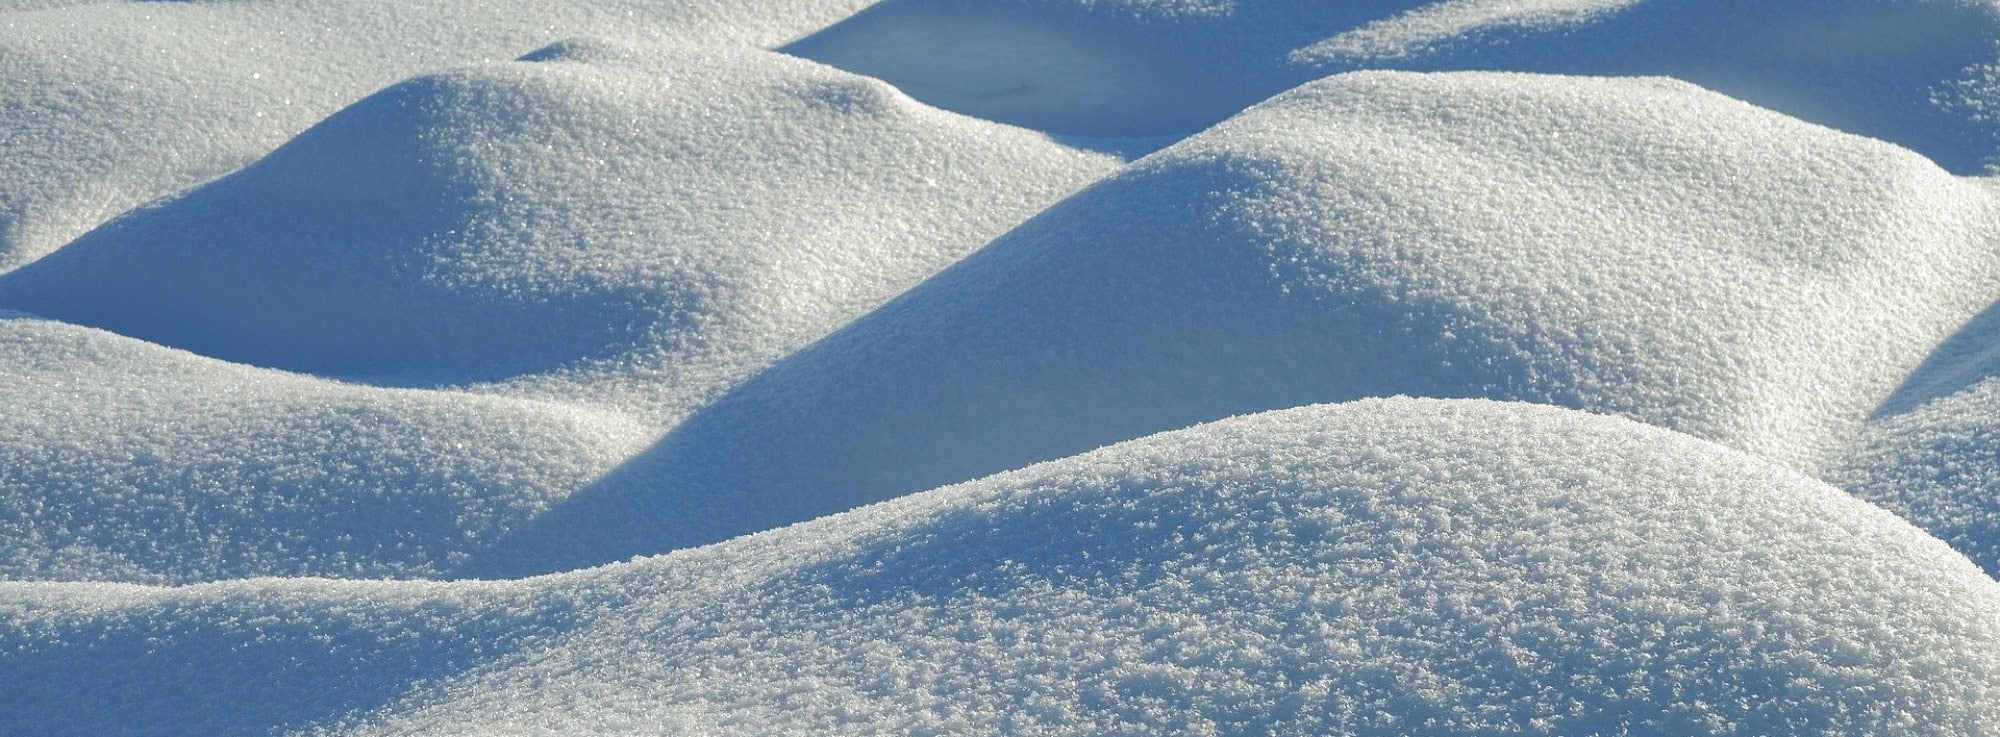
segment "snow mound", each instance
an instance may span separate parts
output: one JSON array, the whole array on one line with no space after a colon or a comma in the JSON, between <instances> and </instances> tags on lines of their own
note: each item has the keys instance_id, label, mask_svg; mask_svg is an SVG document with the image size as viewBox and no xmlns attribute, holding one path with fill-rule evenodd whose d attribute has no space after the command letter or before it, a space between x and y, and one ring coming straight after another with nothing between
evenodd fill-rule
<instances>
[{"instance_id":1,"label":"snow mound","mask_svg":"<svg viewBox=\"0 0 2000 737\"><path fill-rule=\"evenodd\" d=\"M925 108L880 82L770 52L694 47L635 47L580 41L543 48L523 63L482 66L408 80L334 115L255 164L216 182L117 219L33 264L0 277L0 304L238 362L403 386L459 385L558 373L512 387L518 392L602 401L660 422L911 285L1117 165L1110 157L1075 152L1035 134Z\"/></svg>"},{"instance_id":2,"label":"snow mound","mask_svg":"<svg viewBox=\"0 0 2000 737\"><path fill-rule=\"evenodd\" d=\"M466 575L463 566L508 532L570 493L595 481L651 438L648 428L618 417L594 414L563 406L472 395L358 387L207 359L86 328L13 314L0 317L0 386L6 387L6 419L0 431L0 578L177 582L260 575L413 576Z\"/></svg>"},{"instance_id":3,"label":"snow mound","mask_svg":"<svg viewBox=\"0 0 2000 737\"><path fill-rule=\"evenodd\" d=\"M504 61L565 37L593 36L766 46L785 42L858 10L867 0L682 0L671 3L595 0L554 3L508 0L445 3L335 2L268 0L253 2L74 2L18 0L0 5L0 98L0 139L8 142L0 163L0 271L28 262L126 210L227 173L261 156L325 116L385 86L412 76L471 63Z\"/></svg>"},{"instance_id":4,"label":"snow mound","mask_svg":"<svg viewBox=\"0 0 2000 737\"><path fill-rule=\"evenodd\" d=\"M1140 0L1097 2L1090 0L885 0L825 29L782 47L787 52L888 81L927 103L977 116L1060 133L1094 136L1146 136L1193 133L1271 95L1324 74L1288 68L1286 54L1340 31L1426 4L1420 0L1360 3L1223 3Z\"/></svg>"},{"instance_id":5,"label":"snow mound","mask_svg":"<svg viewBox=\"0 0 2000 737\"><path fill-rule=\"evenodd\" d=\"M1978 733L2000 716L2000 586L1941 544L1880 509L1774 464L1671 431L1565 409L1488 402L1395 399L1263 413L1156 436L766 534L628 564L520 582L410 585L267 581L160 590L75 584L0 584L0 683L18 684L9 726L41 734L248 733L330 726L356 734L553 734L691 731L719 734L1033 734L1684 735Z\"/></svg>"},{"instance_id":6,"label":"snow mound","mask_svg":"<svg viewBox=\"0 0 2000 737\"><path fill-rule=\"evenodd\" d=\"M786 47L787 51L893 82L921 100L970 114L1063 133L1121 136L1192 133L1268 96L1330 73L1363 69L1524 71L1587 75L1659 75L1676 77L1824 125L1898 142L1961 174L2000 168L2000 51L2000 5L1962 0L1782 0L1719 6L1705 0L1476 0L1331 3L1048 0L888 0Z\"/></svg>"},{"instance_id":7,"label":"snow mound","mask_svg":"<svg viewBox=\"0 0 2000 737\"><path fill-rule=\"evenodd\" d=\"M653 491L639 499L583 493L552 513L537 535L567 541L613 517L636 532L612 537L691 545L1233 414L1387 394L1518 399L1615 413L1721 442L1815 472L1930 349L1991 299L2000 265L1992 246L2000 213L1990 184L1955 178L1903 149L1813 126L1677 82L1499 74L1370 72L1336 76L1288 93L1154 156L1062 203L862 320L780 363L689 420L614 477ZM581 554L580 563L617 559L641 549Z\"/></svg>"}]
</instances>

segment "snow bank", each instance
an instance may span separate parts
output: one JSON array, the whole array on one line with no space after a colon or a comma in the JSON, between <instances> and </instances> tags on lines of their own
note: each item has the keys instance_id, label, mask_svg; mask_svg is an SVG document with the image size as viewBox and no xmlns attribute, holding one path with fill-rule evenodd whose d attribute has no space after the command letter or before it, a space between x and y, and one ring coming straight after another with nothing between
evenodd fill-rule
<instances>
[{"instance_id":1,"label":"snow bank","mask_svg":"<svg viewBox=\"0 0 2000 737\"><path fill-rule=\"evenodd\" d=\"M1988 302L1995 289L1996 192L1987 184L1955 178L1905 150L1800 122L1677 82L1491 74L1356 73L1301 87L1144 161L1055 207L896 301L766 372L680 426L616 477L653 490L642 499L585 493L554 512L533 536L568 540L612 517L636 531L610 538L696 544L1235 413L1391 394L1521 399L1615 413L1701 436L1815 471L1937 343ZM648 550L578 553L588 563Z\"/></svg>"},{"instance_id":2,"label":"snow bank","mask_svg":"<svg viewBox=\"0 0 2000 737\"><path fill-rule=\"evenodd\" d=\"M455 385L564 372L511 387L517 393L594 400L657 422L674 417L757 368L844 323L1115 166L1110 157L1077 153L1041 136L926 108L881 83L770 52L572 42L543 49L522 63L481 66L406 81L340 112L250 167L201 188L124 216L30 266L0 277L0 305L240 362L404 386Z\"/></svg>"},{"instance_id":3,"label":"snow bank","mask_svg":"<svg viewBox=\"0 0 2000 737\"><path fill-rule=\"evenodd\" d=\"M1703 0L1474 0L1329 3L1048 0L887 0L785 48L790 52L891 81L918 98L946 108L1051 131L1095 135L1190 134L1263 98L1330 73L1362 69L1527 71L1587 75L1661 75L1679 78L1821 124L1898 142L1961 174L2000 168L2000 53L2000 5L1971 0L1785 0L1721 5Z\"/></svg>"},{"instance_id":4,"label":"snow bank","mask_svg":"<svg viewBox=\"0 0 2000 737\"><path fill-rule=\"evenodd\" d=\"M246 2L71 2L29 0L0 5L0 98L7 101L0 128L7 154L0 157L0 271L36 258L125 210L235 170L356 99L408 77L470 63L504 61L563 38L578 36L676 40L763 46L781 43L832 22L866 5L865 0L696 0L668 3L604 0L551 3L509 0L432 3L294 0Z\"/></svg>"},{"instance_id":5,"label":"snow bank","mask_svg":"<svg viewBox=\"0 0 2000 737\"><path fill-rule=\"evenodd\" d=\"M268 581L161 590L64 584L0 584L0 683L18 684L8 726L42 734L246 733L336 724L360 734L608 734L679 731L725 734L1638 734L1977 734L2000 714L2000 587L1946 547L1880 509L1762 460L1655 427L1567 410L1479 401L1383 400L1273 412L1201 426L708 548L567 575L507 583L401 585Z\"/></svg>"},{"instance_id":6,"label":"snow bank","mask_svg":"<svg viewBox=\"0 0 2000 737\"><path fill-rule=\"evenodd\" d=\"M644 425L569 407L471 395L358 387L216 361L85 328L16 315L0 317L0 387L5 387L6 413L0 424L0 578L180 582L256 575L409 576L467 575L462 567L502 536L574 491L594 482L652 438Z\"/></svg>"}]
</instances>

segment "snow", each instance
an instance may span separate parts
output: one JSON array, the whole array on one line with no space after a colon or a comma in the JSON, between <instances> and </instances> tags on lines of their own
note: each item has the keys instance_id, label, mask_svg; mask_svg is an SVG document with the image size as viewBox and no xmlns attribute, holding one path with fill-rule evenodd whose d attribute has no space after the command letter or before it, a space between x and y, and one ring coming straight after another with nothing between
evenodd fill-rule
<instances>
[{"instance_id":1,"label":"snow","mask_svg":"<svg viewBox=\"0 0 2000 737\"><path fill-rule=\"evenodd\" d=\"M2000 99L2000 6L1981 0L1775 0L1719 6L1703 0L1412 0L1324 5L1270 2L1107 2L1092 0L887 0L786 48L803 56L885 79L940 107L1047 130L1090 135L1186 134L1210 125L1261 99L1328 74L1358 69L1499 70L1588 75L1660 75L1680 78L1817 123L1901 143L1959 174L2000 168L2000 120L1990 113Z\"/></svg>"},{"instance_id":2,"label":"snow","mask_svg":"<svg viewBox=\"0 0 2000 737\"><path fill-rule=\"evenodd\" d=\"M1520 399L1622 414L1818 471L1938 342L1990 302L2000 273L2000 205L1990 184L1956 178L1902 149L1812 126L1676 82L1511 75L1360 73L1310 83L1146 159L1046 212L880 310L770 369L674 430L618 474L622 488L576 497L528 534L584 547L567 567L706 542L1237 413L1393 394ZM702 514L622 516L636 505L703 510ZM583 536L609 518L627 533Z\"/></svg>"},{"instance_id":3,"label":"snow","mask_svg":"<svg viewBox=\"0 0 2000 737\"><path fill-rule=\"evenodd\" d=\"M1671 431L1566 409L1488 402L1394 399L1275 411L1164 434L851 513L669 556L520 582L440 585L266 580L163 590L81 584L10 584L9 605L8 671L40 705L21 726L96 733L232 733L263 725L326 725L343 698L373 709L337 731L359 734L615 734L684 731L721 734L1253 734L1775 734L1976 733L2000 714L2000 586L1942 545L1886 512L1786 468ZM229 699L244 654L305 660L252 703ZM23 678L54 663L79 681Z\"/></svg>"},{"instance_id":4,"label":"snow","mask_svg":"<svg viewBox=\"0 0 2000 737\"><path fill-rule=\"evenodd\" d=\"M649 441L650 428L625 418L562 405L458 393L362 387L222 362L99 331L16 314L0 320L0 385L7 386L8 419L0 435L0 578L47 580L112 580L168 583L259 575L400 577L452 575L506 531L525 524L572 491L594 483Z\"/></svg>"},{"instance_id":5,"label":"snow","mask_svg":"<svg viewBox=\"0 0 2000 737\"><path fill-rule=\"evenodd\" d=\"M590 0L553 4L506 0L0 0L0 735L738 734L1979 735L2000 717L2000 148L2000 4L1989 0L1419 0L1323 4L1227 0Z\"/></svg>"},{"instance_id":6,"label":"snow","mask_svg":"<svg viewBox=\"0 0 2000 737\"><path fill-rule=\"evenodd\" d=\"M1109 156L1075 152L1032 134L921 107L886 85L769 52L670 45L642 50L579 40L531 53L535 61L475 67L413 78L358 102L233 175L120 217L31 265L0 277L0 304L234 361L399 386L447 386L506 381L497 391L596 401L659 423L678 418L762 365L810 341L981 245L1008 227L1117 165Z\"/></svg>"},{"instance_id":7,"label":"snow","mask_svg":"<svg viewBox=\"0 0 2000 737\"><path fill-rule=\"evenodd\" d=\"M784 42L859 9L865 0L696 0L656 3L621 0L583 0L558 4L505 0L410 4L376 0L257 0L253 2L10 2L0 28L0 79L6 80L6 113L0 124L9 155L0 158L0 269L17 266L55 249L120 212L236 170L356 99L408 77L460 64L502 62L564 38L580 36L764 46Z\"/></svg>"}]
</instances>

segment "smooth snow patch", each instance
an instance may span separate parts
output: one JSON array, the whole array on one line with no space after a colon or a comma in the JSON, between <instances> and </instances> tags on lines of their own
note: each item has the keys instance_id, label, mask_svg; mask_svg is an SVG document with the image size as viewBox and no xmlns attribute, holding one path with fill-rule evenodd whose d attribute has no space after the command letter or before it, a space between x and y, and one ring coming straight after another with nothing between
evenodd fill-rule
<instances>
[{"instance_id":1,"label":"smooth snow patch","mask_svg":"<svg viewBox=\"0 0 2000 737\"><path fill-rule=\"evenodd\" d=\"M1185 135L1224 118L1265 97L1309 78L1280 68L1285 54L1328 33L1424 4L1418 0L1360 3L1267 3L1095 2L1084 0L884 0L828 28L783 47L784 51L886 80L930 104L984 118L1055 132L1091 136Z\"/></svg>"},{"instance_id":2,"label":"smooth snow patch","mask_svg":"<svg viewBox=\"0 0 2000 737\"><path fill-rule=\"evenodd\" d=\"M1546 0L1524 3L1519 0L1451 0L1422 6L1391 18L1375 21L1316 43L1294 54L1302 56L1340 56L1386 58L1409 56L1426 47L1500 29L1521 29L1536 32L1557 31L1582 25L1603 13L1623 8L1646 0Z\"/></svg>"}]
</instances>

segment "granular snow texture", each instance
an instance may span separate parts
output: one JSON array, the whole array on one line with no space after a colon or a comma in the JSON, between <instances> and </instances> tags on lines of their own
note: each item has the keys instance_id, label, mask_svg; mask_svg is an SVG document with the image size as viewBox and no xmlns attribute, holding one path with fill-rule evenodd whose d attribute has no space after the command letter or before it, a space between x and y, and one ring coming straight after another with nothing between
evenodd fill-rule
<instances>
[{"instance_id":1,"label":"granular snow texture","mask_svg":"<svg viewBox=\"0 0 2000 737\"><path fill-rule=\"evenodd\" d=\"M1390 394L1521 399L1625 415L1817 470L1952 330L1988 304L2000 274L2000 203L1989 183L1956 178L1903 149L1801 123L1679 82L1488 74L1354 73L1302 86L1148 158L1051 209L877 312L767 371L674 430L605 486L554 511L531 536L597 548L620 539L697 544L1231 414ZM622 517L614 512L644 503L705 513ZM582 552L570 564L608 561L657 548ZM589 538L608 519L630 532Z\"/></svg>"},{"instance_id":2,"label":"granular snow texture","mask_svg":"<svg viewBox=\"0 0 2000 737\"><path fill-rule=\"evenodd\" d=\"M659 558L506 584L405 585L271 580L154 590L83 584L9 585L1 678L34 704L16 724L33 732L222 734L327 723L344 706L375 707L337 725L358 734L1160 734L1551 735L1974 734L2000 716L2000 586L1940 543L1884 511L1788 469L1668 430L1569 410L1494 402L1401 399L1281 410L1164 434L790 528ZM245 656L296 664L245 704Z\"/></svg>"},{"instance_id":3,"label":"granular snow texture","mask_svg":"<svg viewBox=\"0 0 2000 737\"><path fill-rule=\"evenodd\" d=\"M1986 735L2000 719L2000 129L2000 0L1411 0L1311 3L1276 0L440 0L0 0L0 735L988 734L1133 735Z\"/></svg>"}]
</instances>

